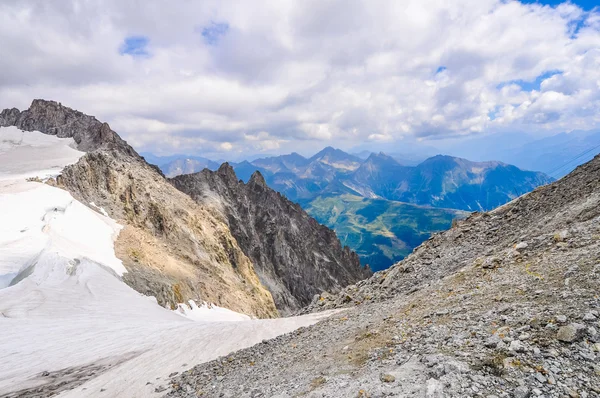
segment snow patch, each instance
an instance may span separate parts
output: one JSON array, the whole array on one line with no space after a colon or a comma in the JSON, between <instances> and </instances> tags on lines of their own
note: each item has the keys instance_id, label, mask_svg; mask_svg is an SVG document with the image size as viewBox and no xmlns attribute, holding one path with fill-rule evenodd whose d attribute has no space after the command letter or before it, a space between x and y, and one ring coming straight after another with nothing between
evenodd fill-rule
<instances>
[{"instance_id":1,"label":"snow patch","mask_svg":"<svg viewBox=\"0 0 600 398\"><path fill-rule=\"evenodd\" d=\"M35 263L42 252L56 253L70 260L87 258L111 269L118 275L122 275L126 270L121 262L114 254L114 241L121 227L111 219L97 213L78 202L66 191L40 183L30 182L16 182L9 186L0 187L0 213L3 221L0 226L0 288L5 288L16 275Z\"/></svg>"},{"instance_id":2,"label":"snow patch","mask_svg":"<svg viewBox=\"0 0 600 398\"><path fill-rule=\"evenodd\" d=\"M38 177L42 180L58 176L65 166L76 163L85 153L74 149L75 141L71 138L59 138L36 131L29 132L20 130L15 127L0 127L0 183L9 180L21 180Z\"/></svg>"},{"instance_id":3,"label":"snow patch","mask_svg":"<svg viewBox=\"0 0 600 398\"><path fill-rule=\"evenodd\" d=\"M178 304L178 308L174 312L179 315L198 322L229 322L233 321L235 322L251 320L249 316L205 302L200 306L197 305L194 300L189 300L188 304L182 303Z\"/></svg>"},{"instance_id":4,"label":"snow patch","mask_svg":"<svg viewBox=\"0 0 600 398\"><path fill-rule=\"evenodd\" d=\"M96 209L103 215L106 217L109 217L108 213L106 212L104 208L97 206L94 202L90 202L89 205Z\"/></svg>"},{"instance_id":5,"label":"snow patch","mask_svg":"<svg viewBox=\"0 0 600 398\"><path fill-rule=\"evenodd\" d=\"M366 197L364 198L376 199L381 198L376 194L368 187L364 186L362 187L354 184L348 181L343 181L343 185L359 194L361 196Z\"/></svg>"}]
</instances>

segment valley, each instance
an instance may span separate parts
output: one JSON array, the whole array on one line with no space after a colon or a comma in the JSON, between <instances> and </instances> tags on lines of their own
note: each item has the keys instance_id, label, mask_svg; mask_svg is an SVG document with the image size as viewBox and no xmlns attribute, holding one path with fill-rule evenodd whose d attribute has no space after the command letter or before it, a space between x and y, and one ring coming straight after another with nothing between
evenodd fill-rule
<instances>
[{"instance_id":1,"label":"valley","mask_svg":"<svg viewBox=\"0 0 600 398\"><path fill-rule=\"evenodd\" d=\"M411 253L413 249L429 238L431 234L445 230L451 227L453 221L466 217L468 213L463 211L420 206L382 199L371 199L349 194L344 194L337 196L319 196L304 206L309 214L321 223L335 230L342 243L354 249L364 263L369 264L373 271L379 271L386 268L399 261Z\"/></svg>"}]
</instances>

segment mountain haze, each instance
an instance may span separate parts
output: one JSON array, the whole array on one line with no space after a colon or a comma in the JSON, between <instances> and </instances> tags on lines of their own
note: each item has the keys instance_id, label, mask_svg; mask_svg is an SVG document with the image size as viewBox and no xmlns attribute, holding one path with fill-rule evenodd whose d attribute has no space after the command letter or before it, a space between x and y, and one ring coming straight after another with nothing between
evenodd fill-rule
<instances>
[{"instance_id":1,"label":"mountain haze","mask_svg":"<svg viewBox=\"0 0 600 398\"><path fill-rule=\"evenodd\" d=\"M256 170L262 174L268 186L297 202L311 215L335 230L339 238L358 253L363 264L368 264L375 270L384 269L405 256L432 233L449 228L453 219L463 217L462 211L483 211L492 209L553 180L543 173L526 171L498 161L474 162L455 157L439 155L431 157L413 166L404 165L394 158L382 152L366 154L361 153L362 158L331 147L327 147L308 159L296 153L259 159L232 164L238 177L247 182Z\"/></svg>"}]
</instances>

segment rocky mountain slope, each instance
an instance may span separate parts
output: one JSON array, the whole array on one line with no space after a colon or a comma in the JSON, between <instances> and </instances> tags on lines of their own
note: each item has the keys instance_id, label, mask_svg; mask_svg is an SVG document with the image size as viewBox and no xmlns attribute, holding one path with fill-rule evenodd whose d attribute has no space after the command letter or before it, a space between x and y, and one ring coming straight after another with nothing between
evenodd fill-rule
<instances>
[{"instance_id":1,"label":"rocky mountain slope","mask_svg":"<svg viewBox=\"0 0 600 398\"><path fill-rule=\"evenodd\" d=\"M344 308L348 309L316 325L193 368L172 379L169 397L189 397L199 395L210 397L304 396L309 397L410 397L600 397L600 302L597 285L600 274L600 155L559 181L540 188L488 213L476 213L449 230L435 235L400 263L334 295L324 294L314 300L311 309Z\"/></svg>"},{"instance_id":2,"label":"rocky mountain slope","mask_svg":"<svg viewBox=\"0 0 600 398\"><path fill-rule=\"evenodd\" d=\"M74 138L78 150L87 152L99 149L117 149L135 158L139 157L135 151L111 129L107 123L102 123L95 118L64 106L60 103L38 99L32 102L29 109L20 112L17 108L5 109L0 113L0 127L14 126L24 131L38 131L61 138Z\"/></svg>"},{"instance_id":3,"label":"rocky mountain slope","mask_svg":"<svg viewBox=\"0 0 600 398\"><path fill-rule=\"evenodd\" d=\"M254 172L247 184L238 179L232 167L225 162L216 172L205 170L199 173L179 176L171 180L174 186L189 195L203 206L214 209L214 213L221 214L243 251L251 260L262 283L272 294L277 307L285 315L309 304L314 295L326 290L335 290L363 279L371 274L369 270L361 267L358 256L347 247L343 247L333 231L317 222L300 207L268 187L260 172Z\"/></svg>"},{"instance_id":4,"label":"rocky mountain slope","mask_svg":"<svg viewBox=\"0 0 600 398\"><path fill-rule=\"evenodd\" d=\"M252 263L242 251L225 223L213 215L210 209L196 203L188 196L177 190L161 175L143 161L136 161L119 151L96 151L89 153L74 165L66 167L57 180L57 185L66 189L77 199L84 203L93 203L124 225L115 244L118 258L122 260L128 271L123 278L134 289L144 294L156 297L160 304L175 308L178 303L184 303L191 299L201 302L211 302L223 307L258 317L274 317L277 312L270 293L261 285Z\"/></svg>"},{"instance_id":5,"label":"rocky mountain slope","mask_svg":"<svg viewBox=\"0 0 600 398\"><path fill-rule=\"evenodd\" d=\"M20 128L36 130L61 137L73 137L79 150L89 152L75 164L65 167L55 184L67 190L78 200L97 210L101 208L112 218L119 221L124 227L115 245L118 256L128 271L123 277L124 281L141 293L156 297L160 305L172 308L191 299L200 303L206 301L257 317L274 317L278 314L270 294L260 283L251 262L242 252L226 226L207 211L170 185L157 168L149 165L123 140L106 123L52 101L34 100L30 108L22 112L14 110L3 110L4 124L11 122Z\"/></svg>"},{"instance_id":6,"label":"rocky mountain slope","mask_svg":"<svg viewBox=\"0 0 600 398\"><path fill-rule=\"evenodd\" d=\"M65 189L76 199L109 216L124 226L115 244L116 253L128 271L123 277L124 281L141 293L156 297L160 305L172 308L189 300L208 302L256 317L273 317L279 315L273 296L285 314L309 303L314 294L324 289L335 290L370 275L361 269L356 255L347 248L342 248L334 233L270 190L243 191L241 196L231 196L229 214L216 212L213 202L197 202L173 186L155 166L151 166L132 148L104 123L53 101L35 100L29 109L22 112L15 109L5 110L0 114L0 124L38 130L42 133L73 138L78 149L88 152L77 163L67 166L52 184ZM203 190L202 194L213 198L225 192L236 192L240 187L234 175L210 186L214 191ZM280 228L283 219L299 223L299 232L295 235ZM245 216L234 223L227 215L236 213ZM271 221L273 211L278 214L278 224ZM265 235L261 228L271 228L271 235ZM255 239L251 243L247 238L249 230Z\"/></svg>"}]
</instances>

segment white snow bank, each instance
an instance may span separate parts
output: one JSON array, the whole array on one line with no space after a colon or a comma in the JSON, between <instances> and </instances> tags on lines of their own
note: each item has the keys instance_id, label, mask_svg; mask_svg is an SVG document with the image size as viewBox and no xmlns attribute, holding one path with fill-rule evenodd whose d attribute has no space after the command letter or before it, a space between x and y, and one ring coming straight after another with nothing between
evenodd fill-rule
<instances>
[{"instance_id":1,"label":"white snow bank","mask_svg":"<svg viewBox=\"0 0 600 398\"><path fill-rule=\"evenodd\" d=\"M97 210L103 215L107 217L109 217L108 213L106 212L104 208L101 207L96 205L94 202L89 202L90 206L91 206Z\"/></svg>"},{"instance_id":2,"label":"white snow bank","mask_svg":"<svg viewBox=\"0 0 600 398\"><path fill-rule=\"evenodd\" d=\"M40 183L30 182L16 182L8 186L0 186L0 213L2 221L0 225L0 288L6 287L17 274L36 262L42 251L49 253L56 253L70 260L87 258L111 269L120 276L126 271L120 260L114 254L114 239L121 227L109 218L101 215L78 202L66 191Z\"/></svg>"},{"instance_id":3,"label":"white snow bank","mask_svg":"<svg viewBox=\"0 0 600 398\"><path fill-rule=\"evenodd\" d=\"M59 138L36 131L30 132L22 131L15 127L0 127L0 181L7 180L23 179L34 177L45 179L58 175L64 167L77 162L85 153L74 149L75 143L72 138Z\"/></svg>"},{"instance_id":4,"label":"white snow bank","mask_svg":"<svg viewBox=\"0 0 600 398\"><path fill-rule=\"evenodd\" d=\"M324 313L273 320L254 320L226 309L190 302L190 307L181 305L178 314L158 306L156 300L142 295L125 284L118 276L126 270L114 254L113 240L120 228L113 220L79 203L66 191L40 183L24 181L25 176L45 178L59 174L65 165L75 162L83 153L71 149L72 141L36 133L22 132L13 128L1 128L0 133L0 337L0 396L43 385L51 381L73 381L72 373L50 379L42 373L95 365L94 376L82 385L60 394L61 397L149 397L158 395L153 391L159 385L168 385L170 372L180 372L192 366L311 324L328 315Z\"/></svg>"},{"instance_id":5,"label":"white snow bank","mask_svg":"<svg viewBox=\"0 0 600 398\"><path fill-rule=\"evenodd\" d=\"M0 127L0 134L0 243L0 288L6 288L19 273L35 263L44 250L47 253L56 253L69 260L87 258L113 270L120 276L126 271L120 260L115 257L113 242L120 228L114 221L95 212L78 202L66 191L43 184L24 181L28 177L48 178L58 175L66 165L76 162L84 153L73 149L74 141L69 138L61 138L36 132L21 131L15 127Z\"/></svg>"},{"instance_id":6,"label":"white snow bank","mask_svg":"<svg viewBox=\"0 0 600 398\"><path fill-rule=\"evenodd\" d=\"M243 321L252 319L249 316L224 308L211 304L205 302L200 306L197 305L194 300L189 300L189 304L182 303L178 304L178 308L173 311L177 314L198 322L220 322Z\"/></svg>"}]
</instances>

